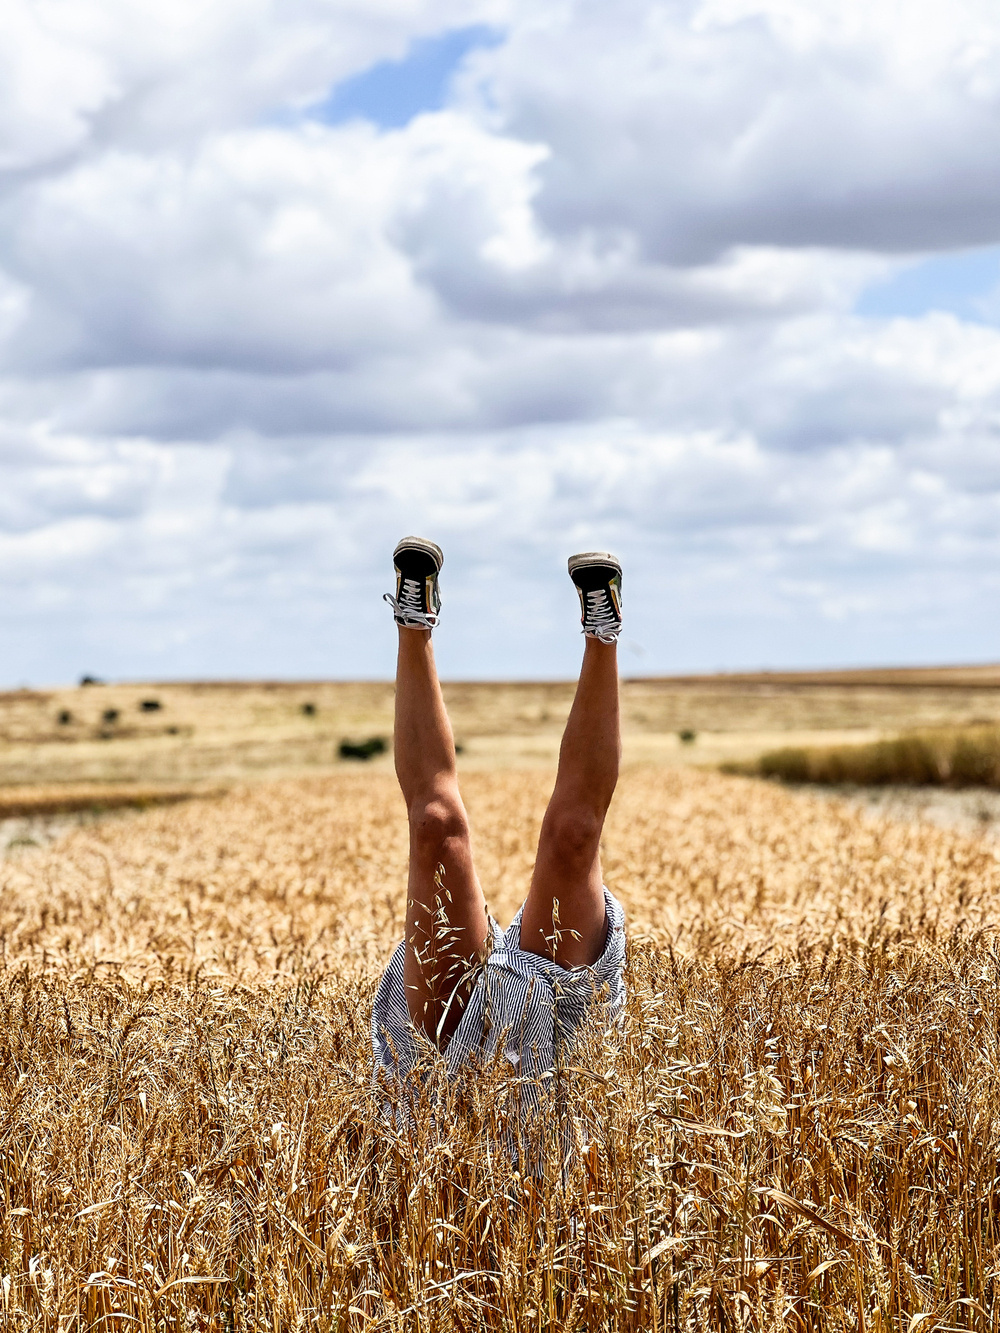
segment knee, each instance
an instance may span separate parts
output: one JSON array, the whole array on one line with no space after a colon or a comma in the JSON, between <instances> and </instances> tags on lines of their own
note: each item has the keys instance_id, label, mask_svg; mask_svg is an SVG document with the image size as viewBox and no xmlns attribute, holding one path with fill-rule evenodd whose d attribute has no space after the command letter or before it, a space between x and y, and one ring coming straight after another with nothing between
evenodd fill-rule
<instances>
[{"instance_id":1,"label":"knee","mask_svg":"<svg viewBox=\"0 0 1000 1333\"><path fill-rule=\"evenodd\" d=\"M563 809L550 810L547 814L545 824L545 837L548 850L564 864L579 868L589 864L598 851L603 822L595 811L574 806Z\"/></svg>"},{"instance_id":2,"label":"knee","mask_svg":"<svg viewBox=\"0 0 1000 1333\"><path fill-rule=\"evenodd\" d=\"M439 796L416 804L410 810L409 818L411 845L416 853L423 856L439 857L441 849L456 841L467 841L469 837L469 827L465 812L460 802L452 798Z\"/></svg>"}]
</instances>

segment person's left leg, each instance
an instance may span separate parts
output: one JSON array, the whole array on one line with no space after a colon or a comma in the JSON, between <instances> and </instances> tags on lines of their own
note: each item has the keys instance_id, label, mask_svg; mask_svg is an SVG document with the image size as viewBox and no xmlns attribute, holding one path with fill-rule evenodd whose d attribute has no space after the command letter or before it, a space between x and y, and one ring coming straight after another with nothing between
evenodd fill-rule
<instances>
[{"instance_id":1,"label":"person's left leg","mask_svg":"<svg viewBox=\"0 0 1000 1333\"><path fill-rule=\"evenodd\" d=\"M532 880L521 918L520 948L553 959L564 967L587 966L597 961L603 951L607 929L600 846L603 823L617 783L620 757L620 729L616 639L620 628L620 567L613 557L605 556L603 564L592 553L589 564L573 576L588 586L581 586L586 641L579 682L562 740L556 784L543 820Z\"/></svg>"}]
</instances>

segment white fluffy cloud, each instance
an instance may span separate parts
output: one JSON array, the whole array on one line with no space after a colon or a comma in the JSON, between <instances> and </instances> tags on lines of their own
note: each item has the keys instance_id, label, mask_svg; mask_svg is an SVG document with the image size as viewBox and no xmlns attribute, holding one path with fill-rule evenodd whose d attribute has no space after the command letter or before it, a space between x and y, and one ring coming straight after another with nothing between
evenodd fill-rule
<instances>
[{"instance_id":1,"label":"white fluffy cloud","mask_svg":"<svg viewBox=\"0 0 1000 1333\"><path fill-rule=\"evenodd\" d=\"M446 669L463 674L569 672L576 649L563 560L572 548L608 543L627 557L632 662L642 671L764 663L997 657L990 608L1000 580L1000 331L942 314L878 321L851 314L858 294L903 255L1000 241L998 19L986 3L921 0L900 30L896 4L729 0L521 5L513 0L303 0L151 5L145 0L51 2L5 10L0 102L0 558L9 681L64 679L86 669L114 675L385 673L392 629L379 602L392 543L402 530L425 531L447 545L447 618L439 640ZM414 40L476 22L501 26L502 40L465 58L447 106L391 131L364 121L328 125L313 111L334 83L383 59L399 60Z\"/></svg>"},{"instance_id":2,"label":"white fluffy cloud","mask_svg":"<svg viewBox=\"0 0 1000 1333\"><path fill-rule=\"evenodd\" d=\"M549 146L536 208L547 227L560 234L627 231L651 258L682 264L710 262L734 245L825 246L895 252L987 243L996 239L1000 184L990 167L1000 149L1000 19L990 0L924 0L902 12L895 0L807 4L800 0L673 0L668 4L626 0L614 6L582 0L571 4L542 8L492 56L487 92L502 128Z\"/></svg>"},{"instance_id":3,"label":"white fluffy cloud","mask_svg":"<svg viewBox=\"0 0 1000 1333\"><path fill-rule=\"evenodd\" d=\"M506 0L171 0L169 6L141 0L7 0L0 23L0 119L2 126L0 166L7 169L58 168L69 158L116 148L146 151L196 145L201 136L252 122L274 111L308 104L320 98L332 84L382 59L402 57L413 39L456 25L503 20Z\"/></svg>"}]
</instances>

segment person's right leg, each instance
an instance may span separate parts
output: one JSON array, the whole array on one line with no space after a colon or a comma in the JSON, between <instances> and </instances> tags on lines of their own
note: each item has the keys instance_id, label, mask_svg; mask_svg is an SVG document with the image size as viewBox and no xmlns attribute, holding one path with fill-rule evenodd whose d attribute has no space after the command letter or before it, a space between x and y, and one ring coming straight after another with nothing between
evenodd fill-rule
<instances>
[{"instance_id":1,"label":"person's right leg","mask_svg":"<svg viewBox=\"0 0 1000 1333\"><path fill-rule=\"evenodd\" d=\"M396 605L399 640L395 703L394 750L396 772L408 811L410 848L407 897L404 978L408 1013L413 1024L443 1048L459 1023L470 993L472 975L483 955L488 929L488 911L473 863L468 822L458 787L454 742L435 668L430 628L420 627L420 616ZM420 549L410 557L420 571ZM398 549L396 559L405 563L407 556ZM422 619L437 621L434 613Z\"/></svg>"}]
</instances>

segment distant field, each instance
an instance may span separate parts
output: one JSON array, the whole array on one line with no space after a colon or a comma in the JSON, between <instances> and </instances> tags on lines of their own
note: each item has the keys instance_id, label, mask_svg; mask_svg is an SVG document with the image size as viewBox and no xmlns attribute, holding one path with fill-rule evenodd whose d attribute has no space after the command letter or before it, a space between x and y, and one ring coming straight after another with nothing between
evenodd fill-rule
<instances>
[{"instance_id":1,"label":"distant field","mask_svg":"<svg viewBox=\"0 0 1000 1333\"><path fill-rule=\"evenodd\" d=\"M218 785L253 777L291 776L343 766L336 756L341 740L391 735L393 692L391 682L326 682L113 683L68 689L14 691L0 694L0 788L38 784ZM1000 666L854 672L792 673L625 680L622 693L625 761L708 764L750 758L769 748L872 739L907 728L1000 722ZM572 682L451 683L444 688L466 768L551 767L573 692ZM680 732L695 732L694 741L680 741ZM377 767L391 763L387 757L372 762Z\"/></svg>"}]
</instances>

